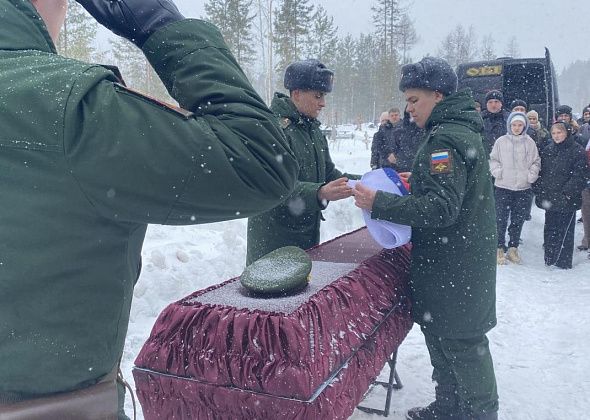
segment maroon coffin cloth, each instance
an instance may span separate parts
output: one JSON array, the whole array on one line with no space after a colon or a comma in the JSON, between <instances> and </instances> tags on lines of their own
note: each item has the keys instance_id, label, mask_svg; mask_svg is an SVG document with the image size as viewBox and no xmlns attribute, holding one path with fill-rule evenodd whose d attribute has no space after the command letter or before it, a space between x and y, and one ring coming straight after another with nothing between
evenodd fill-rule
<instances>
[{"instance_id":1,"label":"maroon coffin cloth","mask_svg":"<svg viewBox=\"0 0 590 420\"><path fill-rule=\"evenodd\" d=\"M407 281L409 269L409 247L381 251L375 244L370 252L363 244L367 241L366 229L361 229L311 249L313 264L310 286L298 295L271 299L262 299L249 296L236 278L197 292L169 306L161 313L135 363L134 375L138 394L146 419L176 418L191 419L272 419L347 418L359 403L370 384L380 372L390 354L397 349L411 328Z\"/></svg>"}]
</instances>

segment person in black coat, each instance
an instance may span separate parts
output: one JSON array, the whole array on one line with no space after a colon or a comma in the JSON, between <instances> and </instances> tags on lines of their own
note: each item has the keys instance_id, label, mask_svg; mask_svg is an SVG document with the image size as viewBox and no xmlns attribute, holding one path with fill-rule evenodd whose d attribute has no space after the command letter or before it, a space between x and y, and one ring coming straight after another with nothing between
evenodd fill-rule
<instances>
[{"instance_id":1,"label":"person in black coat","mask_svg":"<svg viewBox=\"0 0 590 420\"><path fill-rule=\"evenodd\" d=\"M383 112L380 117L380 125L378 131L374 134L371 146L371 156L370 165L372 169L376 169L384 167L391 167L394 158L391 155L392 151L394 126L389 119L389 116L387 112Z\"/></svg>"},{"instance_id":2,"label":"person in black coat","mask_svg":"<svg viewBox=\"0 0 590 420\"><path fill-rule=\"evenodd\" d=\"M588 177L588 167L586 161L585 151L574 139L571 125L561 120L553 124L551 128L551 134L553 142L541 151L541 169L538 180L533 184L533 190L535 194L535 202L538 207L545 210L544 240L544 257L546 265L566 269L572 268L572 262L574 243L575 216L577 210L581 208L581 194L586 185Z\"/></svg>"},{"instance_id":3,"label":"person in black coat","mask_svg":"<svg viewBox=\"0 0 590 420\"><path fill-rule=\"evenodd\" d=\"M506 124L509 114L509 112L503 109L503 93L497 90L490 90L485 97L485 103L486 109L480 113L483 120L483 126L484 148L488 156L489 155L497 138L498 138L506 133Z\"/></svg>"},{"instance_id":4,"label":"person in black coat","mask_svg":"<svg viewBox=\"0 0 590 420\"><path fill-rule=\"evenodd\" d=\"M577 143L585 148L586 142L580 134L580 126L577 121L573 117L573 111L571 106L565 105L560 105L556 110L556 121L562 121L566 123L571 125L572 131L572 136Z\"/></svg>"},{"instance_id":5,"label":"person in black coat","mask_svg":"<svg viewBox=\"0 0 590 420\"><path fill-rule=\"evenodd\" d=\"M424 137L425 131L410 120L410 115L406 110L401 124L395 125L392 135L393 140L392 151L394 157L392 166L398 173L411 171L414 158L419 147Z\"/></svg>"}]
</instances>

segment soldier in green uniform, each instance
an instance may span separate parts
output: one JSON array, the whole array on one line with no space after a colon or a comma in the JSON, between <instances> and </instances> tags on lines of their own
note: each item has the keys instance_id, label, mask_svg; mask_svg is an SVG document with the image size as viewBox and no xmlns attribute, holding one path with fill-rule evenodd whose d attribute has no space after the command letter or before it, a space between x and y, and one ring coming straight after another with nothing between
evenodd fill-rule
<instances>
[{"instance_id":1,"label":"soldier in green uniform","mask_svg":"<svg viewBox=\"0 0 590 420\"><path fill-rule=\"evenodd\" d=\"M408 110L418 126L426 129L426 136L417 152L410 178L411 195L397 196L380 191L374 191L359 183L354 189L356 205L372 211L373 218L412 226L412 251L411 284L414 320L421 326L433 365L433 379L436 383L436 400L426 407L411 409L407 415L407 419L497 419L498 402L495 377L486 334L496 323L495 303L496 249L495 205L487 154L484 150L481 137L482 121L469 90L457 91L457 76L445 60L427 57L417 63L403 66L400 87L406 98Z\"/></svg>"},{"instance_id":2,"label":"soldier in green uniform","mask_svg":"<svg viewBox=\"0 0 590 420\"><path fill-rule=\"evenodd\" d=\"M177 109L128 90L109 69L58 56L54 44L64 20L68 0L0 0L0 194L3 204L0 210L0 419L3 407L63 392L91 388L116 368L122 355L134 287L140 273L142 244L148 223L176 225L203 223L248 216L273 208L292 192L299 169L276 118L255 92L214 25L199 20L185 19L170 0L78 0L99 22L140 47L182 109ZM94 418L87 412L46 418ZM115 391L114 410L118 407Z\"/></svg>"},{"instance_id":3,"label":"soldier in green uniform","mask_svg":"<svg viewBox=\"0 0 590 420\"><path fill-rule=\"evenodd\" d=\"M321 213L329 202L346 198L352 196L352 189L346 184L349 179L359 179L357 175L344 174L335 168L329 153L327 141L320 129L320 123L317 118L325 103L325 95L332 90L333 72L316 59L295 61L287 67L284 78L284 86L289 92L289 96L276 92L271 104L271 109L279 119L291 148L295 155L299 164L298 182L293 193L285 202L271 210L248 219L247 252L247 265L277 248L290 245L307 249L319 243Z\"/></svg>"}]
</instances>

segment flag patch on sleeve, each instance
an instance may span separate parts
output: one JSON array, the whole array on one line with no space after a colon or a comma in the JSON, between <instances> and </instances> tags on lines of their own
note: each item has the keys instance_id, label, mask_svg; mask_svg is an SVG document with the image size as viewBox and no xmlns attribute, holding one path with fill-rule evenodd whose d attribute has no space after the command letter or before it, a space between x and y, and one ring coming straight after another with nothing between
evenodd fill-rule
<instances>
[{"instance_id":1,"label":"flag patch on sleeve","mask_svg":"<svg viewBox=\"0 0 590 420\"><path fill-rule=\"evenodd\" d=\"M450 173L452 169L452 160L450 150L446 149L436 151L431 154L430 165L430 174L441 174Z\"/></svg>"}]
</instances>

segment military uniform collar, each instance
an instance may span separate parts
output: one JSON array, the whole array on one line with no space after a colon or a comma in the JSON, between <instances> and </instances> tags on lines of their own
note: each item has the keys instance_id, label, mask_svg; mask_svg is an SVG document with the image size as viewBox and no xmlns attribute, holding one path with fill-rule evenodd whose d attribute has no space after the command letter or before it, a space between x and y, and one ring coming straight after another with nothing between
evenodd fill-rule
<instances>
[{"instance_id":1,"label":"military uniform collar","mask_svg":"<svg viewBox=\"0 0 590 420\"><path fill-rule=\"evenodd\" d=\"M30 1L26 0L0 0L0 49L7 50L34 50L53 53L57 53L55 46L48 32L45 24Z\"/></svg>"}]
</instances>

